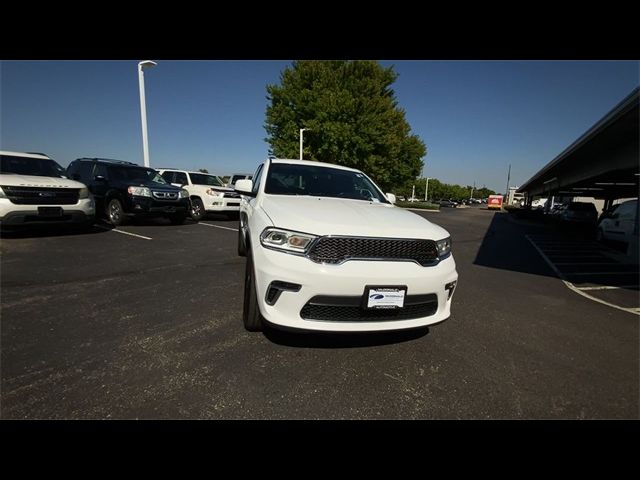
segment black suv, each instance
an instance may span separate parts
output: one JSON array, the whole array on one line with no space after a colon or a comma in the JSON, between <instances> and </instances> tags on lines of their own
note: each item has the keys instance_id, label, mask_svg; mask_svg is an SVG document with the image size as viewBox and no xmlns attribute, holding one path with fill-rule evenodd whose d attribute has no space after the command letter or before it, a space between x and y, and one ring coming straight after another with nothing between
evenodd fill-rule
<instances>
[{"instance_id":1,"label":"black suv","mask_svg":"<svg viewBox=\"0 0 640 480\"><path fill-rule=\"evenodd\" d=\"M96 203L96 214L104 213L110 222L117 226L122 224L126 218L134 216L165 217L169 218L172 224L183 224L190 208L189 194L186 190L168 184L156 170L125 161L97 158L81 158L71 162L67 169L67 176L86 185L94 196Z\"/></svg>"}]
</instances>

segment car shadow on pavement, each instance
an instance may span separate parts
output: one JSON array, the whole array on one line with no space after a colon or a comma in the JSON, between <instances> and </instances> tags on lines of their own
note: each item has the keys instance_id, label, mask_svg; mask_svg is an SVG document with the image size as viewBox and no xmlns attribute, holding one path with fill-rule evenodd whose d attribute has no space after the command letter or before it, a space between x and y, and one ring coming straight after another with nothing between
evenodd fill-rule
<instances>
[{"instance_id":1,"label":"car shadow on pavement","mask_svg":"<svg viewBox=\"0 0 640 480\"><path fill-rule=\"evenodd\" d=\"M95 224L90 227L83 227L68 225L28 226L2 228L0 231L0 238L5 239L43 238L47 237L80 236L90 234L96 234L103 233L114 228L112 225L99 223L98 225Z\"/></svg>"},{"instance_id":2,"label":"car shadow on pavement","mask_svg":"<svg viewBox=\"0 0 640 480\"><path fill-rule=\"evenodd\" d=\"M429 333L429 328L425 327L408 330L403 330L387 332L346 333L340 332L293 332L267 327L263 332L266 338L275 344L300 348L324 348L328 349L351 348L359 348L386 345L416 340L425 336Z\"/></svg>"}]
</instances>

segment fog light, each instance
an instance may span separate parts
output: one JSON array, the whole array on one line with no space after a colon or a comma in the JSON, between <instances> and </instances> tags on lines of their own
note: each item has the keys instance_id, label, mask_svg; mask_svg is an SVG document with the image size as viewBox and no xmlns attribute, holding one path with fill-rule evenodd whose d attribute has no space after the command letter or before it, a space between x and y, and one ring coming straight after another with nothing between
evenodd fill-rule
<instances>
[{"instance_id":1,"label":"fog light","mask_svg":"<svg viewBox=\"0 0 640 480\"><path fill-rule=\"evenodd\" d=\"M457 282L458 281L452 281L454 282L447 283L445 286L445 290L449 291L448 292L448 295L447 300L451 299L452 296L454 292Z\"/></svg>"},{"instance_id":2,"label":"fog light","mask_svg":"<svg viewBox=\"0 0 640 480\"><path fill-rule=\"evenodd\" d=\"M141 205L137 204L135 204L134 207L135 210L139 210L142 209Z\"/></svg>"},{"instance_id":3,"label":"fog light","mask_svg":"<svg viewBox=\"0 0 640 480\"><path fill-rule=\"evenodd\" d=\"M272 281L268 288L265 300L268 305L274 305L283 291L299 292L301 285L293 283L280 281Z\"/></svg>"}]
</instances>

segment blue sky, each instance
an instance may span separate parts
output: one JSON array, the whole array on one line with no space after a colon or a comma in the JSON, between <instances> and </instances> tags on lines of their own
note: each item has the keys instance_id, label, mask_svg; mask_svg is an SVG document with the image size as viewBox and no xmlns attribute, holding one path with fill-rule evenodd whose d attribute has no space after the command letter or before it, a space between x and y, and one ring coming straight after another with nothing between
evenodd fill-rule
<instances>
[{"instance_id":1,"label":"blue sky","mask_svg":"<svg viewBox=\"0 0 640 480\"><path fill-rule=\"evenodd\" d=\"M485 185L497 191L505 190L508 165L512 165L510 185L522 184L597 121L639 84L639 63L632 61L384 61L380 64L394 67L400 75L393 88L413 130L427 144L425 175L450 183ZM4 61L0 63L0 149L45 152L64 166L77 157L90 156L117 158L143 163L137 69L137 61ZM147 71L145 79L151 165L203 169L222 175L253 170L269 152L263 127L267 102L265 85L279 82L279 74L291 61L179 61L157 60L159 66Z\"/></svg>"}]
</instances>

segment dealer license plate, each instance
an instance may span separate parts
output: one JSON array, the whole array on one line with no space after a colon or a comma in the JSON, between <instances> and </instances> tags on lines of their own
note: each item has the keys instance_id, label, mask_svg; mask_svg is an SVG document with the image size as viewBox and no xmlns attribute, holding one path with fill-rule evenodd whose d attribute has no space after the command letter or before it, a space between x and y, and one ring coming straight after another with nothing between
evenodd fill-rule
<instances>
[{"instance_id":1,"label":"dealer license plate","mask_svg":"<svg viewBox=\"0 0 640 480\"><path fill-rule=\"evenodd\" d=\"M392 309L403 308L407 289L407 286L396 286L388 287L369 286L365 288L365 298L363 303L367 309Z\"/></svg>"}]
</instances>

